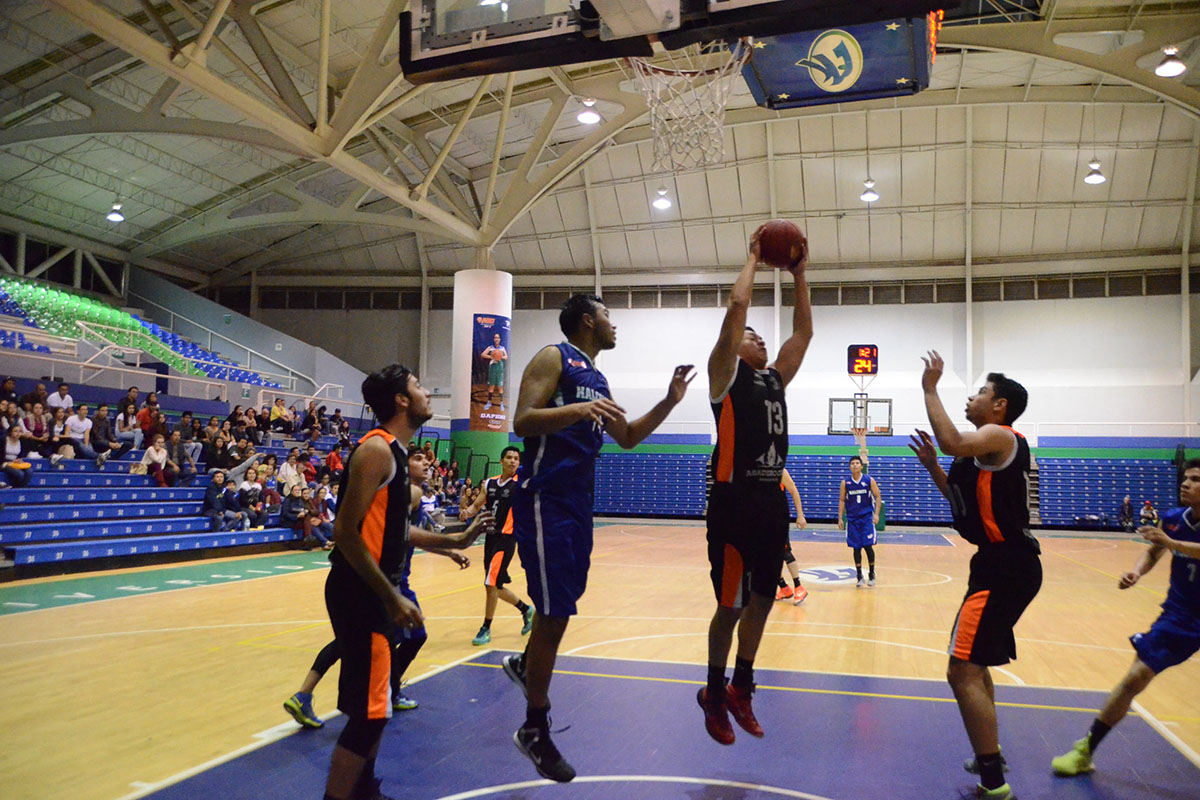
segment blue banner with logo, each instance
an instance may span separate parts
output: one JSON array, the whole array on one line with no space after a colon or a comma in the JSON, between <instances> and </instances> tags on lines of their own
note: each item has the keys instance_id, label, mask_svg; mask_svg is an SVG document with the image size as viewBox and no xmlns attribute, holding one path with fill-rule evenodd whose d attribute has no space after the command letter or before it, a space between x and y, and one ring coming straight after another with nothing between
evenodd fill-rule
<instances>
[{"instance_id":1,"label":"blue banner with logo","mask_svg":"<svg viewBox=\"0 0 1200 800\"><path fill-rule=\"evenodd\" d=\"M509 412L513 398L506 396L505 389L509 364L509 338L511 322L508 317L491 314L474 314L471 374L471 401L469 429L473 431L506 431L508 427Z\"/></svg>"},{"instance_id":2,"label":"blue banner with logo","mask_svg":"<svg viewBox=\"0 0 1200 800\"><path fill-rule=\"evenodd\" d=\"M758 105L773 109L780 109L911 94L927 89L934 50L929 18L891 20L841 28L811 31L755 40L753 56L743 69L743 75Z\"/></svg>"}]
</instances>

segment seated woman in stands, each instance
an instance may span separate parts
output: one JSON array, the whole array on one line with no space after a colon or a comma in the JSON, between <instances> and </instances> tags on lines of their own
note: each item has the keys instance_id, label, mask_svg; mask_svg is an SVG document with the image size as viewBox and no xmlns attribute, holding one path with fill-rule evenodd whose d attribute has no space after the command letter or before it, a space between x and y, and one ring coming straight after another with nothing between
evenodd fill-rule
<instances>
[{"instance_id":1,"label":"seated woman in stands","mask_svg":"<svg viewBox=\"0 0 1200 800\"><path fill-rule=\"evenodd\" d=\"M328 474L333 482L337 482L341 480L344 468L344 463L342 457L343 444L339 442L334 445L326 458L323 466L320 471L323 474Z\"/></svg>"},{"instance_id":2,"label":"seated woman in stands","mask_svg":"<svg viewBox=\"0 0 1200 800\"><path fill-rule=\"evenodd\" d=\"M263 498L269 513L274 513L280 510L283 500L279 490L278 480L275 474L275 467L273 462L260 466L259 471Z\"/></svg>"},{"instance_id":3,"label":"seated woman in stands","mask_svg":"<svg viewBox=\"0 0 1200 800\"><path fill-rule=\"evenodd\" d=\"M3 474L4 483L9 487L20 488L28 485L31 475L30 464L25 460L28 453L28 447L21 435L23 427L18 424L10 426L4 439L4 449L0 456L0 470Z\"/></svg>"},{"instance_id":4,"label":"seated woman in stands","mask_svg":"<svg viewBox=\"0 0 1200 800\"><path fill-rule=\"evenodd\" d=\"M158 410L157 394L152 392L147 395L146 400L141 410L137 412L136 419L137 423L143 434L143 442L149 439L151 430L157 422ZM167 433L163 430L164 440Z\"/></svg>"},{"instance_id":5,"label":"seated woman in stands","mask_svg":"<svg viewBox=\"0 0 1200 800\"><path fill-rule=\"evenodd\" d=\"M259 428L257 415L253 407L248 407L243 414L243 428L248 439L255 445L262 445L262 432Z\"/></svg>"},{"instance_id":6,"label":"seated woman in stands","mask_svg":"<svg viewBox=\"0 0 1200 800\"><path fill-rule=\"evenodd\" d=\"M63 458L71 459L75 458L75 449L71 441L72 436L67 424L69 414L65 407L60 406L55 408L49 426L49 442L43 446L43 455L49 457L52 464L56 464Z\"/></svg>"},{"instance_id":7,"label":"seated woman in stands","mask_svg":"<svg viewBox=\"0 0 1200 800\"><path fill-rule=\"evenodd\" d=\"M323 545L327 549L332 549L332 542L326 538L322 539L315 531L315 520L311 519L309 515L308 504L304 498L302 489L299 484L294 484L283 502L281 514L281 523L295 530L303 532L303 541L306 548L312 549L319 545Z\"/></svg>"},{"instance_id":8,"label":"seated woman in stands","mask_svg":"<svg viewBox=\"0 0 1200 800\"><path fill-rule=\"evenodd\" d=\"M460 469L457 460L451 460L445 476L447 480L458 484L461 480Z\"/></svg>"},{"instance_id":9,"label":"seated woman in stands","mask_svg":"<svg viewBox=\"0 0 1200 800\"><path fill-rule=\"evenodd\" d=\"M206 430L198 417L192 420L191 431L191 439L192 441L201 445L201 450L207 437Z\"/></svg>"},{"instance_id":10,"label":"seated woman in stands","mask_svg":"<svg viewBox=\"0 0 1200 800\"><path fill-rule=\"evenodd\" d=\"M323 506L323 502L319 502L310 488L302 488L302 496L308 513L307 518L312 520L312 533L328 550L333 547L332 537L334 533L332 521Z\"/></svg>"},{"instance_id":11,"label":"seated woman in stands","mask_svg":"<svg viewBox=\"0 0 1200 800\"><path fill-rule=\"evenodd\" d=\"M49 420L44 410L44 406L39 402L35 402L24 416L23 423L27 433L25 438L32 454L36 454L37 459L42 457L42 448L49 442Z\"/></svg>"},{"instance_id":12,"label":"seated woman in stands","mask_svg":"<svg viewBox=\"0 0 1200 800\"><path fill-rule=\"evenodd\" d=\"M279 480L282 485L282 492L286 499L291 496L293 488L304 485L305 481L300 470L299 457L299 448L293 448L289 451L286 461L279 467L278 476Z\"/></svg>"},{"instance_id":13,"label":"seated woman in stands","mask_svg":"<svg viewBox=\"0 0 1200 800\"><path fill-rule=\"evenodd\" d=\"M123 444L129 443L132 449L140 449L143 443L144 435L137 417L136 403L123 398L118 407L115 433L117 440Z\"/></svg>"},{"instance_id":14,"label":"seated woman in stands","mask_svg":"<svg viewBox=\"0 0 1200 800\"><path fill-rule=\"evenodd\" d=\"M285 406L283 398L276 398L270 412L270 426L272 430L276 430L288 434L293 433L293 424L289 417L288 409Z\"/></svg>"},{"instance_id":15,"label":"seated woman in stands","mask_svg":"<svg viewBox=\"0 0 1200 800\"><path fill-rule=\"evenodd\" d=\"M334 493L335 487L331 485L330 487L321 486L316 490L315 501L322 514L322 518L333 524L336 514L336 499Z\"/></svg>"},{"instance_id":16,"label":"seated woman in stands","mask_svg":"<svg viewBox=\"0 0 1200 800\"><path fill-rule=\"evenodd\" d=\"M221 428L219 419L215 416L211 416L207 424L204 429L204 436L202 441L215 442L216 437L220 432Z\"/></svg>"},{"instance_id":17,"label":"seated woman in stands","mask_svg":"<svg viewBox=\"0 0 1200 800\"><path fill-rule=\"evenodd\" d=\"M167 449L164 445L165 439L161 434L156 434L151 440L152 444L146 450L141 462L147 469L147 473L154 477L160 487L171 487L175 486L180 466L170 459Z\"/></svg>"},{"instance_id":18,"label":"seated woman in stands","mask_svg":"<svg viewBox=\"0 0 1200 800\"><path fill-rule=\"evenodd\" d=\"M156 413L154 422L150 429L150 435L162 435L165 439L169 439L171 432L171 428L165 413L161 410Z\"/></svg>"},{"instance_id":19,"label":"seated woman in stands","mask_svg":"<svg viewBox=\"0 0 1200 800\"><path fill-rule=\"evenodd\" d=\"M238 498L241 509L247 514L250 527L264 527L267 521L268 513L263 494L263 490L258 478L258 470L251 468L246 471L245 478L238 488Z\"/></svg>"},{"instance_id":20,"label":"seated woman in stands","mask_svg":"<svg viewBox=\"0 0 1200 800\"><path fill-rule=\"evenodd\" d=\"M27 433L19 406L16 402L8 402L4 410L2 419L0 419L0 427L2 427L6 435L11 428L16 427L21 431L23 436Z\"/></svg>"}]
</instances>

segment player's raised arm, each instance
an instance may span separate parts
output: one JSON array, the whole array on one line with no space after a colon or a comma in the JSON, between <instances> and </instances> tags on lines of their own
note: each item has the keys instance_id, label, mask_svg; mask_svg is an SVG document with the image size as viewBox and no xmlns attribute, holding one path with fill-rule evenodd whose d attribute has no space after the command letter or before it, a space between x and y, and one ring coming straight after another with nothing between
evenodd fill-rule
<instances>
[{"instance_id":1,"label":"player's raised arm","mask_svg":"<svg viewBox=\"0 0 1200 800\"><path fill-rule=\"evenodd\" d=\"M1003 457L1010 453L1014 445L1014 434L1000 425L986 424L970 432L959 431L949 417L937 393L937 384L944 370L944 361L937 351L930 350L927 357L922 357L925 367L922 379L922 385L927 413L938 447L949 456L989 457Z\"/></svg>"},{"instance_id":2,"label":"player's raised arm","mask_svg":"<svg viewBox=\"0 0 1200 800\"><path fill-rule=\"evenodd\" d=\"M909 447L917 456L920 463L926 468L938 489L946 499L950 499L948 476L937 460L937 453L932 438L929 433L918 429L915 435L910 435Z\"/></svg>"},{"instance_id":3,"label":"player's raised arm","mask_svg":"<svg viewBox=\"0 0 1200 800\"><path fill-rule=\"evenodd\" d=\"M556 407L547 407L557 390L562 373L561 353L556 346L546 346L530 362L523 373L513 425L514 433L520 437L543 436L562 431L582 419L590 419L602 425L624 415L624 410L611 400L605 398L585 403L571 403Z\"/></svg>"},{"instance_id":4,"label":"player's raised arm","mask_svg":"<svg viewBox=\"0 0 1200 800\"><path fill-rule=\"evenodd\" d=\"M631 449L642 441L664 421L674 407L682 400L691 381L695 378L694 365L678 365L674 370L666 396L646 414L630 423L626 421L623 415L609 421L606 427L607 432L623 449Z\"/></svg>"},{"instance_id":5,"label":"player's raised arm","mask_svg":"<svg viewBox=\"0 0 1200 800\"><path fill-rule=\"evenodd\" d=\"M807 242L798 246L802 249L794 266L789 269L794 278L795 300L793 318L793 331L790 337L783 342L774 365L781 377L785 386L789 384L801 365L813 335L813 326L811 305L805 273L808 257Z\"/></svg>"},{"instance_id":6,"label":"player's raised arm","mask_svg":"<svg viewBox=\"0 0 1200 800\"><path fill-rule=\"evenodd\" d=\"M760 228L752 237L747 261L732 288L727 304L727 309L717 341L710 355L708 369L710 399L718 397L727 389L732 382L737 370L738 350L745 334L746 322L760 252L759 247Z\"/></svg>"}]
</instances>

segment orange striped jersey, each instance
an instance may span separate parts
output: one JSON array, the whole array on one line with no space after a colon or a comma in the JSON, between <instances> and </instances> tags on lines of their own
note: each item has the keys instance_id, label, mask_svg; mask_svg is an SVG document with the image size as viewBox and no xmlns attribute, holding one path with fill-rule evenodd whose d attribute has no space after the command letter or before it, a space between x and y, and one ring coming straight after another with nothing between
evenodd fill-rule
<instances>
[{"instance_id":1,"label":"orange striped jersey","mask_svg":"<svg viewBox=\"0 0 1200 800\"><path fill-rule=\"evenodd\" d=\"M1015 435L1016 444L1005 464L994 467L983 465L974 457L957 457L952 465L948 477L953 526L964 539L982 548L1005 545L1027 547L1040 553L1040 546L1029 530L1028 477L1031 466L1030 449L1024 437L1010 427L1004 426Z\"/></svg>"},{"instance_id":2,"label":"orange striped jersey","mask_svg":"<svg viewBox=\"0 0 1200 800\"><path fill-rule=\"evenodd\" d=\"M394 583L401 582L408 559L408 535L411 494L408 472L407 452L394 436L382 429L374 429L363 436L347 459L339 490L339 497L346 498L350 489L351 464L358 447L372 437L383 438L389 447L395 463L391 476L379 486L360 525L360 529L364 542L383 573ZM330 560L334 565L349 566L336 548L330 555Z\"/></svg>"},{"instance_id":3,"label":"orange striped jersey","mask_svg":"<svg viewBox=\"0 0 1200 800\"><path fill-rule=\"evenodd\" d=\"M711 461L712 477L715 483L781 485L788 448L786 395L781 375L772 367L758 371L739 357L732 381L719 396L710 399L717 426L717 441Z\"/></svg>"},{"instance_id":4,"label":"orange striped jersey","mask_svg":"<svg viewBox=\"0 0 1200 800\"><path fill-rule=\"evenodd\" d=\"M487 479L485 483L486 501L487 508L492 511L494 519L494 526L493 531L497 533L511 535L513 531L512 501L517 487L516 475L502 482L500 474Z\"/></svg>"}]
</instances>

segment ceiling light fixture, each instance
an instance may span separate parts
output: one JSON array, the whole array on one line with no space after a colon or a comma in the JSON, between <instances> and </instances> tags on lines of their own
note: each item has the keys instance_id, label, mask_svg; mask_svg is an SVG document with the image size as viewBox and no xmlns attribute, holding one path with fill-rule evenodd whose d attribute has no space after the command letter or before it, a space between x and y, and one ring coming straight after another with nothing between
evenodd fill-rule
<instances>
[{"instance_id":1,"label":"ceiling light fixture","mask_svg":"<svg viewBox=\"0 0 1200 800\"><path fill-rule=\"evenodd\" d=\"M672 202L667 196L668 190L664 187L660 187L657 191L658 197L652 201L652 205L657 209L661 210L665 210L672 207Z\"/></svg>"},{"instance_id":2,"label":"ceiling light fixture","mask_svg":"<svg viewBox=\"0 0 1200 800\"><path fill-rule=\"evenodd\" d=\"M860 200L867 203L871 203L879 200L880 196L874 189L876 183L870 176L869 130L869 112L864 112L865 133L864 140L865 144L866 162L868 177L864 182L864 190L860 195Z\"/></svg>"},{"instance_id":3,"label":"ceiling light fixture","mask_svg":"<svg viewBox=\"0 0 1200 800\"><path fill-rule=\"evenodd\" d=\"M119 199L113 202L111 210L106 216L107 220L114 223L119 223L124 221L125 217L122 211L123 204Z\"/></svg>"},{"instance_id":4,"label":"ceiling light fixture","mask_svg":"<svg viewBox=\"0 0 1200 800\"><path fill-rule=\"evenodd\" d=\"M577 114L577 121L583 124L590 125L598 123L601 119L600 114L592 108L596 105L596 100L591 98L584 98L581 103L586 107Z\"/></svg>"},{"instance_id":5,"label":"ceiling light fixture","mask_svg":"<svg viewBox=\"0 0 1200 800\"><path fill-rule=\"evenodd\" d=\"M1100 162L1094 159L1088 163L1089 171L1083 179L1086 184L1093 185L1103 184L1107 179L1100 170Z\"/></svg>"},{"instance_id":6,"label":"ceiling light fixture","mask_svg":"<svg viewBox=\"0 0 1200 800\"><path fill-rule=\"evenodd\" d=\"M1178 47L1172 45L1163 48L1164 58L1157 66L1154 71L1157 76L1169 78L1176 77L1183 74L1187 70L1187 66L1178 56Z\"/></svg>"},{"instance_id":7,"label":"ceiling light fixture","mask_svg":"<svg viewBox=\"0 0 1200 800\"><path fill-rule=\"evenodd\" d=\"M880 196L874 189L875 183L874 179L868 178L864 183L864 190L860 195L860 200L864 202L871 203L879 200Z\"/></svg>"}]
</instances>

